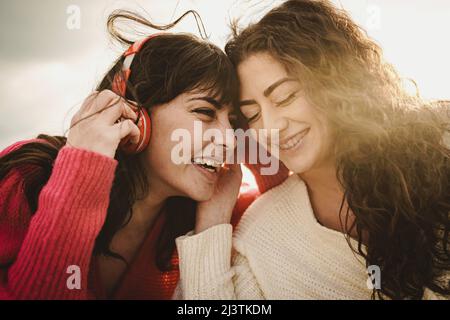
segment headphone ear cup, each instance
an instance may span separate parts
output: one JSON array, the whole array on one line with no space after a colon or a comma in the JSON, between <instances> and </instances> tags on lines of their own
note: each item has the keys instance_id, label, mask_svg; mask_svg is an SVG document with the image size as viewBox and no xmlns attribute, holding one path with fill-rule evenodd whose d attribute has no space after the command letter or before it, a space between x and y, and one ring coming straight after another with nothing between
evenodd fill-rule
<instances>
[{"instance_id":1,"label":"headphone ear cup","mask_svg":"<svg viewBox=\"0 0 450 320\"><path fill-rule=\"evenodd\" d=\"M152 125L150 116L144 108L140 108L135 111L139 118L137 125L139 129L140 133L139 140L137 144L133 144L128 138L122 140L119 146L122 151L127 154L136 154L142 152L148 145L150 140Z\"/></svg>"}]
</instances>

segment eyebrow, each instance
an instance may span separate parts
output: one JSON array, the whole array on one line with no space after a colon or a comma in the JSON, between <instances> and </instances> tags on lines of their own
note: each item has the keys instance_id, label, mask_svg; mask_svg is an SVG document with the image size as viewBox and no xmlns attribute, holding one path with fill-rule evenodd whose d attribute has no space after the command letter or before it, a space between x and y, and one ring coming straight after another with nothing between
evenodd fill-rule
<instances>
[{"instance_id":1,"label":"eyebrow","mask_svg":"<svg viewBox=\"0 0 450 320\"><path fill-rule=\"evenodd\" d=\"M257 104L255 100L244 100L239 102L239 107L245 106L246 105L250 105Z\"/></svg>"},{"instance_id":2,"label":"eyebrow","mask_svg":"<svg viewBox=\"0 0 450 320\"><path fill-rule=\"evenodd\" d=\"M220 109L222 108L222 104L220 103L215 99L211 97L206 96L204 97L194 97L188 100L191 101L199 100L207 102L214 106L216 109Z\"/></svg>"},{"instance_id":3,"label":"eyebrow","mask_svg":"<svg viewBox=\"0 0 450 320\"><path fill-rule=\"evenodd\" d=\"M291 77L286 77L277 81L264 90L263 94L264 94L265 97L268 97L277 87L286 82L292 81L296 81L296 79ZM246 105L250 105L257 104L255 100L251 99L253 100L243 100L239 102L239 107L245 106Z\"/></svg>"},{"instance_id":4,"label":"eyebrow","mask_svg":"<svg viewBox=\"0 0 450 320\"><path fill-rule=\"evenodd\" d=\"M286 82L293 81L295 81L295 79L291 77L286 77L277 81L271 85L266 89L265 89L263 93L265 97L268 97L277 87Z\"/></svg>"}]
</instances>

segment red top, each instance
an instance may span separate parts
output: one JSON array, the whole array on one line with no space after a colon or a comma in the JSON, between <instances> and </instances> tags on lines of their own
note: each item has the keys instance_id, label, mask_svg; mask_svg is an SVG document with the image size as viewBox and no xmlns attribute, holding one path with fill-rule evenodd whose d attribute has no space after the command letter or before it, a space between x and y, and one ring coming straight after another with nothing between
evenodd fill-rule
<instances>
[{"instance_id":1,"label":"red top","mask_svg":"<svg viewBox=\"0 0 450 320\"><path fill-rule=\"evenodd\" d=\"M33 165L18 167L12 170L0 183L0 299L107 299L96 266L95 259L91 259L95 241L105 221L117 160L86 150L65 146L59 152L54 164L51 176L39 195L37 210L32 214L23 190L23 183L34 176L39 169ZM178 281L179 274L178 269L168 272L160 272L154 263L154 246L165 217L161 216L149 232L137 254L126 271L111 299L170 299ZM250 190L240 195L233 213L232 224L236 225L244 211L258 195L283 181L288 175L287 169L280 166L281 170L277 176L263 176L255 175L259 190ZM66 282L73 272L67 269L72 265L79 266L81 275L81 289L69 289ZM17 143L0 152L0 157L28 142L40 142L34 139ZM254 174L258 171L258 166L248 166ZM173 261L177 266L177 256L174 252Z\"/></svg>"}]
</instances>

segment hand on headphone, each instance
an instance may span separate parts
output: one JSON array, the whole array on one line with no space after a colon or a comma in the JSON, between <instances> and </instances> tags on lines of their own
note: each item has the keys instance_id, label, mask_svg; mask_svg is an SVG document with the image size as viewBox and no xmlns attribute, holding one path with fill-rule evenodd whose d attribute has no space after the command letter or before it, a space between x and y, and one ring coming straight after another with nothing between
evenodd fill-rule
<instances>
[{"instance_id":1,"label":"hand on headphone","mask_svg":"<svg viewBox=\"0 0 450 320\"><path fill-rule=\"evenodd\" d=\"M109 90L105 90L100 93L96 92L89 96L84 102L82 106L72 119L67 141L67 145L78 148L96 152L109 157L114 158L117 149L121 140L125 139L129 140L131 144L138 144L141 135L140 130L135 123L138 119L138 115L126 101L118 95Z\"/></svg>"}]
</instances>

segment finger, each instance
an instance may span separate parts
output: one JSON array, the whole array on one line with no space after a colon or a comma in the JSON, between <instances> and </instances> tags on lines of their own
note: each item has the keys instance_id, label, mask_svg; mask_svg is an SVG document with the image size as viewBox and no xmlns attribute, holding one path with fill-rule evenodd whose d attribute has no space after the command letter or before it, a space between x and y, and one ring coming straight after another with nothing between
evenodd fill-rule
<instances>
[{"instance_id":1,"label":"finger","mask_svg":"<svg viewBox=\"0 0 450 320\"><path fill-rule=\"evenodd\" d=\"M119 95L110 90L103 90L95 96L91 103L87 105L86 112L90 114L94 114L110 108L112 107L122 99Z\"/></svg>"},{"instance_id":2,"label":"finger","mask_svg":"<svg viewBox=\"0 0 450 320\"><path fill-rule=\"evenodd\" d=\"M115 130L116 130L120 140L127 138L134 144L138 143L139 142L140 132L139 128L137 126L132 120L129 119L118 123L113 126Z\"/></svg>"},{"instance_id":3,"label":"finger","mask_svg":"<svg viewBox=\"0 0 450 320\"><path fill-rule=\"evenodd\" d=\"M227 165L231 172L240 172L241 170L241 165L239 164L229 164Z\"/></svg>"},{"instance_id":4,"label":"finger","mask_svg":"<svg viewBox=\"0 0 450 320\"><path fill-rule=\"evenodd\" d=\"M117 103L124 100L122 98L110 90L105 90L101 92L94 92L87 97L79 111L74 116L71 121L70 128L72 128L82 121L89 119L96 115L102 111L114 106ZM130 115L128 118L130 117L133 118L134 117Z\"/></svg>"},{"instance_id":5,"label":"finger","mask_svg":"<svg viewBox=\"0 0 450 320\"><path fill-rule=\"evenodd\" d=\"M93 102L96 98L98 96L99 92L95 91L88 96L87 96L83 102L81 107L73 117L70 124L72 128L74 126L82 120L88 117L87 111L89 107Z\"/></svg>"},{"instance_id":6,"label":"finger","mask_svg":"<svg viewBox=\"0 0 450 320\"><path fill-rule=\"evenodd\" d=\"M83 104L81 108L80 107L80 111L86 111L87 107L92 104L92 103L98 96L100 92L96 91L95 91L88 95L83 102Z\"/></svg>"},{"instance_id":7,"label":"finger","mask_svg":"<svg viewBox=\"0 0 450 320\"><path fill-rule=\"evenodd\" d=\"M136 121L138 116L137 115L135 111L127 104L125 100L122 99L113 106L112 107L105 110L101 113L107 123L112 124L116 123L116 122L124 120L129 119Z\"/></svg>"},{"instance_id":8,"label":"finger","mask_svg":"<svg viewBox=\"0 0 450 320\"><path fill-rule=\"evenodd\" d=\"M241 172L241 168L240 164L224 164L222 168L223 172L226 173L231 173L229 174L237 173Z\"/></svg>"},{"instance_id":9,"label":"finger","mask_svg":"<svg viewBox=\"0 0 450 320\"><path fill-rule=\"evenodd\" d=\"M230 169L228 165L229 164L224 163L221 169L221 172L228 172Z\"/></svg>"}]
</instances>

